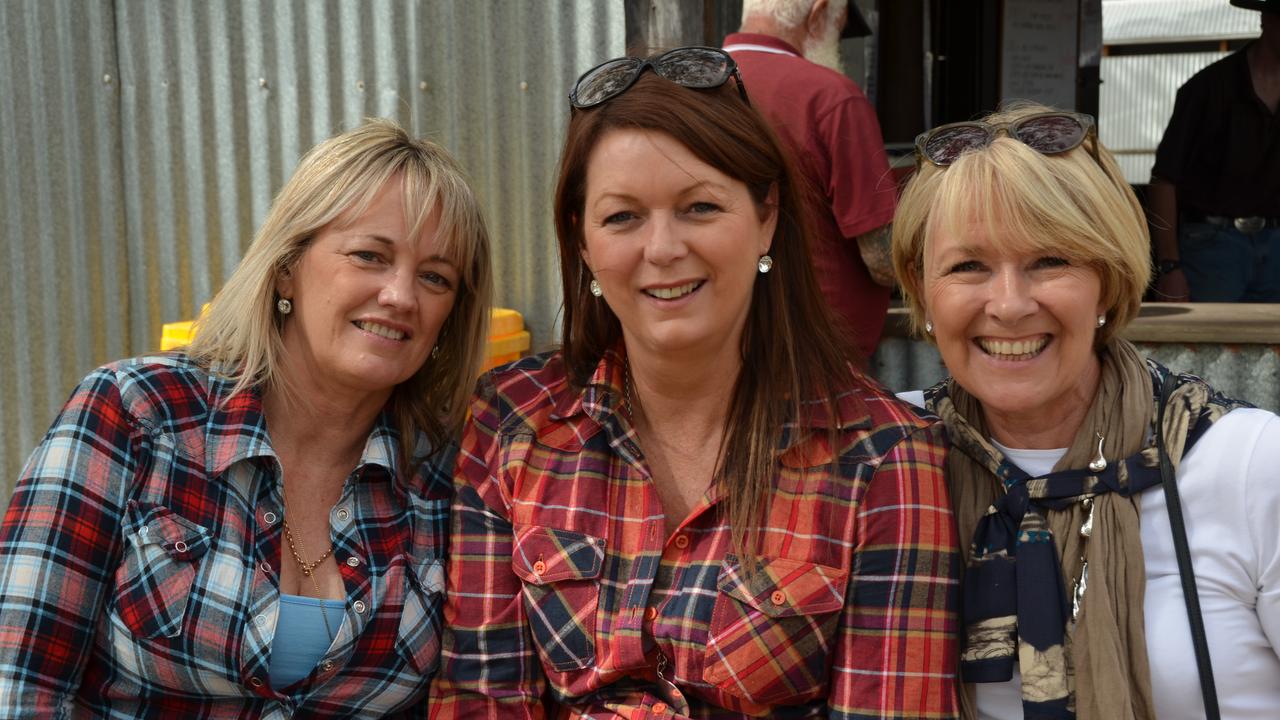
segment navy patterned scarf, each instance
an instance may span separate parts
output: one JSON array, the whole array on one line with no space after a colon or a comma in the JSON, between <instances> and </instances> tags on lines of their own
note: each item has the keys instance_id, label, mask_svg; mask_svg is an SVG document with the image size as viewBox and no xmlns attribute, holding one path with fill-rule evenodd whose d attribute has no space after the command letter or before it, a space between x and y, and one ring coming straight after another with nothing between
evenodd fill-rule
<instances>
[{"instance_id":1,"label":"navy patterned scarf","mask_svg":"<svg viewBox=\"0 0 1280 720\"><path fill-rule=\"evenodd\" d=\"M962 678L968 683L1009 681L1016 663L1021 675L1024 718L1154 718L1142 614L1145 580L1135 495L1161 482L1153 427L1160 384L1170 371L1151 361L1144 363L1131 344L1117 339L1100 353L1103 369L1097 396L1070 449L1050 474L1032 478L1011 462L989 441L980 404L950 379L926 391L926 406L944 419L953 445L948 471L961 537L971 537L964 583ZM1196 377L1183 375L1166 411L1166 440L1171 458L1179 459L1216 419L1242 404L1222 398ZM1106 437L1106 468L1090 469L1089 460L1097 457L1098 433ZM974 716L972 698L963 698L967 716Z\"/></svg>"}]
</instances>

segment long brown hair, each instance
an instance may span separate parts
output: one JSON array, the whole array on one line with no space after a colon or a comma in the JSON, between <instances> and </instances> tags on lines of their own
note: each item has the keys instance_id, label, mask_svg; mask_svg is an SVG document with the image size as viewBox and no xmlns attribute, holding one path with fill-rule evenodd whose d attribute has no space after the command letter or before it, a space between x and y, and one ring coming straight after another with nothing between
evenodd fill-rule
<instances>
[{"instance_id":1,"label":"long brown hair","mask_svg":"<svg viewBox=\"0 0 1280 720\"><path fill-rule=\"evenodd\" d=\"M771 187L777 186L778 221L771 247L772 272L757 275L740 349L743 368L734 384L720 456L722 460L716 481L722 483L723 513L731 527L734 548L749 573L754 567L759 526L766 517L777 465L777 446L785 423L798 419L803 401L824 402L830 418L838 418L833 394L849 386L852 344L836 330L819 290L809 257L810 219L804 209L810 201L807 185L765 120L742 100L732 82L713 90L689 90L652 74L645 74L626 92L593 109L573 111L567 132L555 198L555 216L564 291L563 350L570 381L576 388L586 385L604 353L621 338L620 323L607 304L589 295L590 275L580 254L588 158L602 136L612 129L632 129L662 132L685 145L698 159L745 184L758 208L766 204Z\"/></svg>"}]
</instances>

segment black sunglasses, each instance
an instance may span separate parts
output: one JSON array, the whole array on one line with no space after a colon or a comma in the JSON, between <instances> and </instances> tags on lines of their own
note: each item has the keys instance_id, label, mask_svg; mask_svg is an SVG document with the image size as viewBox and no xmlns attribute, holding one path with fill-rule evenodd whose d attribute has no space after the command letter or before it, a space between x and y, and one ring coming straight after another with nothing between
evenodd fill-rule
<instances>
[{"instance_id":1,"label":"black sunglasses","mask_svg":"<svg viewBox=\"0 0 1280 720\"><path fill-rule=\"evenodd\" d=\"M1085 114L1055 111L1029 115L1009 123L991 124L976 121L946 124L920 134L915 141L917 168L924 159L939 167L950 166L964 153L988 147L994 140L1002 129L1010 137L1045 155L1065 153L1079 146L1088 138L1094 138L1089 148L1094 160L1100 164L1096 136L1096 125L1093 117Z\"/></svg>"},{"instance_id":2,"label":"black sunglasses","mask_svg":"<svg viewBox=\"0 0 1280 720\"><path fill-rule=\"evenodd\" d=\"M744 102L750 104L735 61L724 50L708 47L685 47L671 50L646 59L625 57L609 60L583 73L575 83L569 95L569 101L574 108L585 109L599 105L623 93L633 85L645 69L651 69L659 76L683 87L695 89L710 89L720 87L732 77Z\"/></svg>"}]
</instances>

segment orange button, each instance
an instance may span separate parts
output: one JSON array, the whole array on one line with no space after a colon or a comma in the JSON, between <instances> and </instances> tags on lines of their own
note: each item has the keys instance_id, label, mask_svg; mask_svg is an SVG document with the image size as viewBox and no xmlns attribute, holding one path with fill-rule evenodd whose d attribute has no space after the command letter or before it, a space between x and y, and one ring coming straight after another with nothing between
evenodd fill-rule
<instances>
[{"instance_id":1,"label":"orange button","mask_svg":"<svg viewBox=\"0 0 1280 720\"><path fill-rule=\"evenodd\" d=\"M675 539L675 544L677 548L682 549L687 548L690 542L688 536L684 535L678 535Z\"/></svg>"},{"instance_id":2,"label":"orange button","mask_svg":"<svg viewBox=\"0 0 1280 720\"><path fill-rule=\"evenodd\" d=\"M653 705L651 709L654 714L663 714L667 712L668 706L664 703L659 702Z\"/></svg>"},{"instance_id":3,"label":"orange button","mask_svg":"<svg viewBox=\"0 0 1280 720\"><path fill-rule=\"evenodd\" d=\"M533 568L533 572L537 575L542 575L546 571L546 567L545 563L541 560L534 562Z\"/></svg>"},{"instance_id":4,"label":"orange button","mask_svg":"<svg viewBox=\"0 0 1280 720\"><path fill-rule=\"evenodd\" d=\"M655 607L650 607L646 609L645 614L646 619L650 621L656 619L658 613Z\"/></svg>"},{"instance_id":5,"label":"orange button","mask_svg":"<svg viewBox=\"0 0 1280 720\"><path fill-rule=\"evenodd\" d=\"M779 590L775 590L771 595L770 599L773 604L778 605L783 605L786 601L786 597L785 593Z\"/></svg>"}]
</instances>

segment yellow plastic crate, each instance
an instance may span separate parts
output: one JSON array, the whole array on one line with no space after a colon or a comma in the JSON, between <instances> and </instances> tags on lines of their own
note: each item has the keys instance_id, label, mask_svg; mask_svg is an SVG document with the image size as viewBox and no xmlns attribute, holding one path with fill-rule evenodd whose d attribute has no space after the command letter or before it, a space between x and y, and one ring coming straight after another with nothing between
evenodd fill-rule
<instances>
[{"instance_id":1,"label":"yellow plastic crate","mask_svg":"<svg viewBox=\"0 0 1280 720\"><path fill-rule=\"evenodd\" d=\"M522 316L517 310L505 308L494 308L491 313L489 333L490 337L494 338L519 332L525 329Z\"/></svg>"},{"instance_id":2,"label":"yellow plastic crate","mask_svg":"<svg viewBox=\"0 0 1280 720\"><path fill-rule=\"evenodd\" d=\"M160 343L160 351L166 352L189 344L192 338L193 321L182 321L164 324L162 328L162 335Z\"/></svg>"},{"instance_id":3,"label":"yellow plastic crate","mask_svg":"<svg viewBox=\"0 0 1280 720\"><path fill-rule=\"evenodd\" d=\"M519 359L531 348L531 334L524 329L523 318L518 311L506 308L494 308L491 314L490 334L487 347L486 360L483 370L488 370L499 365ZM172 350L189 344L193 336L194 321L189 320L163 324L159 349L163 352Z\"/></svg>"}]
</instances>

